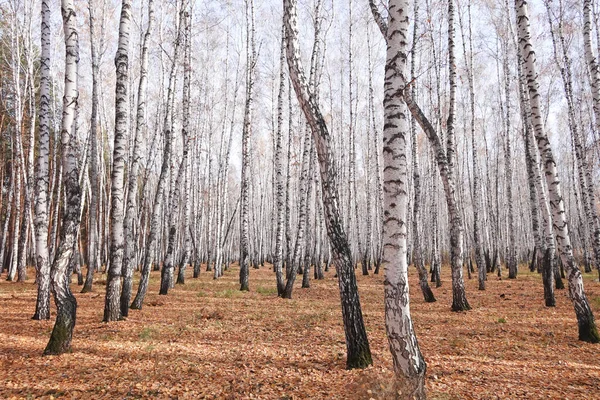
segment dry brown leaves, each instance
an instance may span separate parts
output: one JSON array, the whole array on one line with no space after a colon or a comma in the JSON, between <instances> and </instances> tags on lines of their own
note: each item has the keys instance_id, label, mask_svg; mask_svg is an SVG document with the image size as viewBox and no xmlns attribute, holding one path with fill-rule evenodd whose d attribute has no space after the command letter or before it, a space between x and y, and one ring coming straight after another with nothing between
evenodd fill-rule
<instances>
[{"instance_id":1,"label":"dry brown leaves","mask_svg":"<svg viewBox=\"0 0 600 400\"><path fill-rule=\"evenodd\" d=\"M344 399L393 398L393 378L384 327L382 276L358 276L362 304L375 365L365 370L346 371L344 338L336 279L330 271L324 281L312 281L312 289L295 288L294 300L283 300L276 297L274 276L269 266L251 271L251 293L238 292L237 268L228 271L222 279L214 281L211 274L203 272L199 279L188 278L185 286L178 286L167 296L157 296L159 273L154 273L143 311L132 310L127 321L101 323L104 297L102 284L98 283L94 293L79 294L79 287L74 286L79 306L72 353L59 356L41 357L54 321L34 321L30 319L35 307L35 287L32 282L13 283L0 280L0 398L91 399L135 398L222 399ZM541 279L537 274L521 273L517 280L490 278L485 292L478 291L476 280L466 282L472 312L451 313L451 288L446 268L444 286L433 290L439 302L425 305L417 284L415 271L411 269L412 312L421 348L427 362L427 390L430 399L539 399L543 398L600 399L600 346L577 341L577 324L566 291L557 291L557 308L550 309L543 307ZM596 316L600 316L600 284L586 275L586 290Z\"/></svg>"}]
</instances>

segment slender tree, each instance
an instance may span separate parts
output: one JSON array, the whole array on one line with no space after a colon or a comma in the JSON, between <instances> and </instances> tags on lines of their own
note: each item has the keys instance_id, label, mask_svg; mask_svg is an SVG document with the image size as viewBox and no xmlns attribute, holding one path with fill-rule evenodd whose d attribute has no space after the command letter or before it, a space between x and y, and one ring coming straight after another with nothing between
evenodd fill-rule
<instances>
[{"instance_id":1,"label":"slender tree","mask_svg":"<svg viewBox=\"0 0 600 400\"><path fill-rule=\"evenodd\" d=\"M49 175L50 119L50 52L51 48L50 25L50 15L51 11L47 0L41 0L41 53L40 64L41 68L40 89L39 149L37 160L35 216L36 259L38 292L35 313L32 319L41 320L50 319L50 269L48 247L48 197ZM0 264L3 261L0 256Z\"/></svg>"},{"instance_id":2,"label":"slender tree","mask_svg":"<svg viewBox=\"0 0 600 400\"><path fill-rule=\"evenodd\" d=\"M172 193L168 196L171 200L169 211L169 224L167 244L167 250L161 274L161 281L159 294L164 295L168 294L168 290L172 285L173 275L175 264L175 243L179 222L179 208L181 197L181 189L185 177L188 161L189 147L189 132L190 100L190 86L189 47L191 40L189 10L185 9L183 12L184 34L184 69L183 106L183 122L182 127L183 149L182 159L178 168L175 183L172 187Z\"/></svg>"},{"instance_id":3,"label":"slender tree","mask_svg":"<svg viewBox=\"0 0 600 400\"><path fill-rule=\"evenodd\" d=\"M284 222L285 215L284 212L284 184L282 155L283 151L282 145L283 129L283 107L285 84L285 26L282 25L280 58L279 71L279 87L277 101L277 123L275 154L276 198L276 232L274 262L274 267L276 275L277 287L278 296L282 296L285 288L282 270L283 269L284 253L283 244Z\"/></svg>"},{"instance_id":4,"label":"slender tree","mask_svg":"<svg viewBox=\"0 0 600 400\"><path fill-rule=\"evenodd\" d=\"M255 44L254 15L254 5L253 0L246 0L246 61L247 65L246 78L246 95L244 116L242 138L242 160L241 183L241 203L240 226L240 290L245 291L249 291L249 281L250 223L250 170L250 138L252 129L254 77L257 58Z\"/></svg>"}]
</instances>

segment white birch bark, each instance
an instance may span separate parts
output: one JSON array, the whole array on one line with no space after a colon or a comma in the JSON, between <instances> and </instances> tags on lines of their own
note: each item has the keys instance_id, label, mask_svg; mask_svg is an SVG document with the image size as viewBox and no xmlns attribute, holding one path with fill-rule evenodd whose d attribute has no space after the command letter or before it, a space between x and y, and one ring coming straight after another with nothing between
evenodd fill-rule
<instances>
[{"instance_id":1,"label":"white birch bark","mask_svg":"<svg viewBox=\"0 0 600 400\"><path fill-rule=\"evenodd\" d=\"M190 91L190 76L191 72L189 64L190 58L189 46L191 45L191 40L190 31L191 27L189 10L185 9L183 12L184 36L184 69L183 106L182 136L183 142L183 149L182 158L178 168L175 182L171 189L170 198L170 206L168 212L169 227L168 231L167 250L161 274L160 295L168 295L168 289L172 287L173 274L175 265L176 243L176 235L178 234L180 198L181 190L185 176L188 163L189 143ZM211 261L209 256L208 263Z\"/></svg>"},{"instance_id":2,"label":"white birch bark","mask_svg":"<svg viewBox=\"0 0 600 400\"><path fill-rule=\"evenodd\" d=\"M65 188L65 207L60 230L60 238L57 252L53 260L51 271L51 288L57 308L57 315L54 327L47 345L43 354L60 354L70 350L73 330L75 324L77 303L69 287L68 264L71 257L76 240L79 226L81 195L81 191L78 178L77 141L73 134L78 98L78 86L77 67L79 59L79 50L76 14L73 0L61 0L61 6L65 43L65 76L62 123L61 129L63 180Z\"/></svg>"},{"instance_id":3,"label":"white birch bark","mask_svg":"<svg viewBox=\"0 0 600 400\"><path fill-rule=\"evenodd\" d=\"M246 69L246 95L242 137L242 160L241 183L241 202L240 225L240 291L249 291L250 225L250 170L250 138L252 130L253 104L253 91L255 68L257 62L254 38L254 26L252 22L254 13L253 0L246 0Z\"/></svg>"},{"instance_id":4,"label":"white birch bark","mask_svg":"<svg viewBox=\"0 0 600 400\"><path fill-rule=\"evenodd\" d=\"M36 261L38 290L34 320L50 319L50 270L48 244L48 202L49 168L50 124L50 52L51 48L50 25L50 8L47 0L41 0L41 24L40 93L39 147L37 164L36 185L35 218Z\"/></svg>"},{"instance_id":5,"label":"white birch bark","mask_svg":"<svg viewBox=\"0 0 600 400\"><path fill-rule=\"evenodd\" d=\"M183 215L182 234L184 245L182 259L180 262L179 271L176 283L185 284L185 270L191 256L191 236L189 230L191 209L189 176L190 162L188 154L190 150L189 145L190 123L190 91L191 69L191 43L192 39L191 30L191 10L186 12L184 20L185 47L184 52L184 71L182 115L182 132L184 144L183 175L184 182L183 189L183 200L184 208Z\"/></svg>"},{"instance_id":6,"label":"white birch bark","mask_svg":"<svg viewBox=\"0 0 600 400\"><path fill-rule=\"evenodd\" d=\"M423 257L421 236L419 232L421 203L421 177L419 169L418 154L418 148L416 124L414 117L411 116L410 128L412 160L414 197L413 209L412 230L413 245L412 254L413 263L418 272L419 278L419 282L425 302L436 302L435 297L429 286L427 272L424 262ZM413 25L413 31L411 51L410 76L412 82L415 78L416 49L418 37L418 1L415 0L413 7L413 17L415 21ZM414 84L411 88L411 96L414 98L416 91Z\"/></svg>"},{"instance_id":7,"label":"white birch bark","mask_svg":"<svg viewBox=\"0 0 600 400\"><path fill-rule=\"evenodd\" d=\"M408 164L409 118L405 103L399 94L404 90L407 82L407 64L409 45L409 2L405 0L392 0L389 4L388 26L386 30L387 53L385 69L383 151L384 158L383 175L384 208L383 219L383 265L385 269L384 292L386 331L395 371L403 397L425 399L424 381L426 365L419 348L410 313L407 250Z\"/></svg>"},{"instance_id":8,"label":"white birch bark","mask_svg":"<svg viewBox=\"0 0 600 400\"><path fill-rule=\"evenodd\" d=\"M282 296L284 292L283 265L284 257L283 246L284 220L285 216L284 211L284 184L282 155L283 151L282 145L283 135L283 105L285 85L285 26L282 25L282 30L279 72L279 87L277 99L277 124L275 152L275 159L276 205L276 237L275 242L274 265L276 276L277 288L278 296Z\"/></svg>"},{"instance_id":9,"label":"white birch bark","mask_svg":"<svg viewBox=\"0 0 600 400\"><path fill-rule=\"evenodd\" d=\"M103 322L115 321L120 318L121 275L124 249L124 231L123 227L124 209L124 185L125 163L127 156L129 109L128 85L129 63L129 38L131 18L131 0L122 0L119 33L118 48L115 58L116 72L117 76L115 94L115 130L113 156L113 164L111 176L111 224L110 265L108 270L104 313Z\"/></svg>"}]
</instances>

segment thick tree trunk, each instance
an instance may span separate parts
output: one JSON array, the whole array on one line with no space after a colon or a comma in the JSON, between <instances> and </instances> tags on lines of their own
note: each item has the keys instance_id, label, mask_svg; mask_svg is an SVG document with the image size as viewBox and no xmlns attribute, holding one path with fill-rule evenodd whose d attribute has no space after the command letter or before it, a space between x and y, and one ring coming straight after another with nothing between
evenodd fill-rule
<instances>
[{"instance_id":1,"label":"thick tree trunk","mask_svg":"<svg viewBox=\"0 0 600 400\"><path fill-rule=\"evenodd\" d=\"M398 96L406 87L407 80L406 71L408 55L409 2L405 0L392 0L389 4L389 26L382 24L377 7L372 7L373 13L387 42L387 55L385 67L383 153L384 157L383 180L384 202L383 227L383 264L385 268L384 290L386 331L395 371L404 397L422 399L426 398L424 381L426 369L426 365L421 354L414 330L410 313L409 298L407 249L407 227L408 179L407 146L409 131L408 113L402 96ZM415 229L414 235L419 235Z\"/></svg>"},{"instance_id":2,"label":"thick tree trunk","mask_svg":"<svg viewBox=\"0 0 600 400\"><path fill-rule=\"evenodd\" d=\"M460 210L458 204L458 195L456 192L455 180L457 176L456 169L456 140L454 131L455 127L456 68L456 62L454 52L455 29L454 24L454 0L448 0L448 45L449 91L449 99L446 138L447 143L446 150L448 174L452 179L443 179L447 199L448 211L450 222L450 249L453 297L452 311L465 311L471 308L467 300L464 285L462 266L463 248L463 222Z\"/></svg>"},{"instance_id":3,"label":"thick tree trunk","mask_svg":"<svg viewBox=\"0 0 600 400\"><path fill-rule=\"evenodd\" d=\"M111 178L111 228L110 265L108 271L104 315L104 322L117 321L121 315L120 299L121 289L121 276L124 247L124 231L123 227L124 209L124 185L125 163L128 151L128 132L129 106L127 89L129 84L128 79L128 66L129 38L131 14L131 0L122 0L122 4L119 31L118 49L115 60L117 78L115 96L115 130L112 173Z\"/></svg>"},{"instance_id":4,"label":"thick tree trunk","mask_svg":"<svg viewBox=\"0 0 600 400\"><path fill-rule=\"evenodd\" d=\"M303 274L303 285L305 275L302 263L303 259L302 252L306 252L308 248L308 240L307 235L310 230L308 224L310 208L309 203L311 183L314 171L315 157L315 148L309 127L307 127L304 137L301 168L300 185L300 197L298 207L298 226L294 249L291 259L291 267L288 275L283 297L291 300L293 288L297 273ZM315 97L316 101L318 101L317 69L319 54L320 14L321 4L321 0L316 1L314 14L315 22L315 26L308 85L311 92Z\"/></svg>"},{"instance_id":5,"label":"thick tree trunk","mask_svg":"<svg viewBox=\"0 0 600 400\"><path fill-rule=\"evenodd\" d=\"M78 90L77 67L79 56L78 34L76 28L76 15L73 0L62 0L61 5L66 50L65 63L65 76L61 138L63 155L62 159L66 202L60 230L60 242L51 269L51 288L57 308L57 318L44 354L60 354L70 350L73 331L76 320L76 314L77 302L69 287L68 264L73 251L79 226L81 192L78 177L78 170L76 138L72 136L78 100Z\"/></svg>"}]
</instances>

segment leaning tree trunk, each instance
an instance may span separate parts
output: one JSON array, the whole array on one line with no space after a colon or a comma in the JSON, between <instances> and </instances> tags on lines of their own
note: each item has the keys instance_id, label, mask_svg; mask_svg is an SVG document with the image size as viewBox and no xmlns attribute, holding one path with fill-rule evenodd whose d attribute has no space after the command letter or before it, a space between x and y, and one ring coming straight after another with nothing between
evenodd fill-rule
<instances>
[{"instance_id":1,"label":"leaning tree trunk","mask_svg":"<svg viewBox=\"0 0 600 400\"><path fill-rule=\"evenodd\" d=\"M313 171L313 158L315 154L314 142L311 138L311 132L308 127L305 133L301 167L300 186L300 197L298 205L298 226L293 255L291 259L291 263L283 297L291 300L293 287L296 277L297 271L301 269L302 251L308 248L307 243L307 224L309 217L309 213L310 183L312 179ZM308 86L318 102L317 71L317 66L319 55L320 7L321 1L317 0L314 13L315 25L314 38L311 57L311 67L310 69Z\"/></svg>"},{"instance_id":2,"label":"leaning tree trunk","mask_svg":"<svg viewBox=\"0 0 600 400\"><path fill-rule=\"evenodd\" d=\"M395 373L400 382L402 393L405 398L425 399L425 379L426 364L422 356L414 330L410 312L407 253L407 225L408 179L407 146L409 131L408 111L402 97L398 95L406 88L407 78L406 74L408 54L409 2L405 0L392 0L389 4L389 26L384 25L376 7L372 7L373 13L387 42L387 56L385 65L383 152L384 157L383 178L384 201L383 230L383 263L385 270L384 291L386 331L394 366Z\"/></svg>"},{"instance_id":3,"label":"leaning tree trunk","mask_svg":"<svg viewBox=\"0 0 600 400\"><path fill-rule=\"evenodd\" d=\"M318 154L321 176L322 191L326 225L333 253L333 261L336 266L337 271L347 349L347 369L362 368L372 364L371 353L363 320L352 257L347 237L344 231L339 207L337 175L334 166L334 160L331 147L331 137L314 95L310 92L300 59L297 25L296 0L283 0L284 12L284 22L286 30L286 52L290 76L300 105L311 129Z\"/></svg>"},{"instance_id":4,"label":"leaning tree trunk","mask_svg":"<svg viewBox=\"0 0 600 400\"><path fill-rule=\"evenodd\" d=\"M175 251L177 230L179 215L180 193L182 182L185 178L185 172L189 149L189 143L187 131L183 130L184 144L183 156L179 167L172 193L170 195L171 202L169 210L169 226L168 233L167 250L161 273L160 290L159 295L168 295L168 290L172 285L173 274L175 263Z\"/></svg>"},{"instance_id":5,"label":"leaning tree trunk","mask_svg":"<svg viewBox=\"0 0 600 400\"><path fill-rule=\"evenodd\" d=\"M548 2L546 2L547 13L550 27L555 59L556 63L560 70L567 104L568 116L568 124L571 134L577 168L578 179L584 211L587 219L584 223L584 227L583 247L587 256L587 247L586 243L591 230L592 234L591 240L596 260L600 260L600 234L598 222L598 215L596 211L595 191L593 187L592 174L587 161L586 154L579 132L575 114L575 101L573 97L573 88L571 68L571 62L565 44L563 32L562 14L558 23L558 37L562 50L562 65L559 59L552 18L551 9Z\"/></svg>"},{"instance_id":6,"label":"leaning tree trunk","mask_svg":"<svg viewBox=\"0 0 600 400\"><path fill-rule=\"evenodd\" d=\"M150 35L152 30L154 19L154 0L148 0L148 24L143 38L141 54L140 79L138 85L137 110L133 156L128 176L128 192L126 210L124 224L125 246L122 267L122 273L123 279L120 303L122 316L127 318L132 289L133 272L137 262L134 232L135 232L134 225L137 219L137 204L138 180L139 168L142 162L144 140L143 133L145 126L146 100L146 96L148 77L148 51Z\"/></svg>"},{"instance_id":7,"label":"leaning tree trunk","mask_svg":"<svg viewBox=\"0 0 600 400\"><path fill-rule=\"evenodd\" d=\"M61 6L65 43L65 79L63 101L63 110L61 134L62 150L63 178L65 189L65 205L60 232L60 239L57 253L54 258L51 270L51 288L57 308L57 317L48 343L43 354L61 354L70 350L73 330L76 320L76 314L77 302L69 287L68 264L73 252L79 226L81 193L78 177L78 168L76 138L72 136L78 99L78 87L77 66L79 58L78 33L76 27L76 15L73 0L61 0Z\"/></svg>"},{"instance_id":8,"label":"leaning tree trunk","mask_svg":"<svg viewBox=\"0 0 600 400\"><path fill-rule=\"evenodd\" d=\"M570 296L574 306L578 322L579 340L595 343L599 342L600 338L595 323L593 314L586 296L581 273L574 260L565 210L557 168L549 140L544 128L539 96L538 76L536 66L536 57L531 41L529 16L526 0L515 0L515 5L517 16L519 47L520 52L523 59L531 110L532 123L537 144L542 158L549 195L549 201L552 209L553 223L553 228L557 241L559 253L567 274Z\"/></svg>"},{"instance_id":9,"label":"leaning tree trunk","mask_svg":"<svg viewBox=\"0 0 600 400\"><path fill-rule=\"evenodd\" d=\"M38 289L35 313L33 317L34 320L50 319L50 289L50 271L48 247L48 202L49 168L50 122L50 51L51 47L50 22L50 11L48 0L42 0L41 9L41 49L40 68L41 72L40 85L39 151L38 149L36 184L35 217L36 261L38 274L36 278Z\"/></svg>"},{"instance_id":10,"label":"leaning tree trunk","mask_svg":"<svg viewBox=\"0 0 600 400\"><path fill-rule=\"evenodd\" d=\"M412 97L405 78L402 95L412 115L425 133L432 147L442 180L447 204L450 226L451 261L453 295L452 311L465 311L471 308L467 300L465 291L462 267L463 239L463 220L458 203L455 180L456 170L456 147L454 131L456 79L456 65L454 53L454 2L450 0L448 9L449 13L448 39L450 94L446 137L447 145L445 150L435 129ZM385 24L378 22L381 32L387 32ZM375 15L375 21L382 21L381 15ZM378 11L372 7L374 14Z\"/></svg>"},{"instance_id":11,"label":"leaning tree trunk","mask_svg":"<svg viewBox=\"0 0 600 400\"><path fill-rule=\"evenodd\" d=\"M121 272L122 268L124 245L123 213L124 209L124 179L125 161L128 151L128 122L129 118L128 85L128 54L131 13L131 0L122 0L118 47L115 61L117 78L116 82L115 105L115 131L113 157L113 166L111 176L111 232L110 263L107 276L104 316L103 320L106 322L119 320L120 316Z\"/></svg>"}]
</instances>

